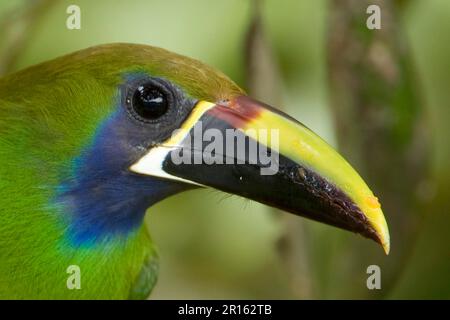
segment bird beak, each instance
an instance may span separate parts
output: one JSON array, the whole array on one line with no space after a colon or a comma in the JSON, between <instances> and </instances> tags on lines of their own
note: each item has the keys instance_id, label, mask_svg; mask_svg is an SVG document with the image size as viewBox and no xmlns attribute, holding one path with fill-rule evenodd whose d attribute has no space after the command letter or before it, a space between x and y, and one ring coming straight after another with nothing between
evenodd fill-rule
<instances>
[{"instance_id":1,"label":"bird beak","mask_svg":"<svg viewBox=\"0 0 450 320\"><path fill-rule=\"evenodd\" d=\"M302 216L360 234L381 244L387 255L390 248L389 231L378 200L357 172L329 145L309 129L291 117L269 106L245 96L240 96L232 99L214 103L199 101L181 127L166 141L152 148L140 159L129 168L133 172L197 185L210 187L241 196Z\"/></svg>"}]
</instances>

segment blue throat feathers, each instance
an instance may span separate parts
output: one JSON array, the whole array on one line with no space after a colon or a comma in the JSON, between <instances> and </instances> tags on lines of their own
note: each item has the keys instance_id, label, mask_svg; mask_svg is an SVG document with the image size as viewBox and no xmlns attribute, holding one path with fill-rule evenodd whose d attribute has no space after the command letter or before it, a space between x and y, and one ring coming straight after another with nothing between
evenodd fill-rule
<instances>
[{"instance_id":1,"label":"blue throat feathers","mask_svg":"<svg viewBox=\"0 0 450 320\"><path fill-rule=\"evenodd\" d=\"M99 242L110 239L125 238L141 225L147 208L153 204L171 195L186 189L184 185L176 182L134 174L128 171L129 166L136 160L137 152L134 146L140 143L145 137L129 136L129 132L133 131L125 113L122 108L119 108L100 125L89 145L83 149L79 156L72 161L69 178L65 177L63 181L58 187L55 203L62 213L64 221L68 222L67 236L70 243L75 246L92 246ZM128 134L124 138L124 131Z\"/></svg>"}]
</instances>

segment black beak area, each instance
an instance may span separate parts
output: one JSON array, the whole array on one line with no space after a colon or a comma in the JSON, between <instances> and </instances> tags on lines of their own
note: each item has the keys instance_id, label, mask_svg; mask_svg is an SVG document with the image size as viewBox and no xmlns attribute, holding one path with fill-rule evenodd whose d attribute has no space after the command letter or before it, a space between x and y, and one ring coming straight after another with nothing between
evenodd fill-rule
<instances>
[{"instance_id":1,"label":"black beak area","mask_svg":"<svg viewBox=\"0 0 450 320\"><path fill-rule=\"evenodd\" d=\"M186 183L210 187L251 199L288 212L357 233L374 240L382 245L387 253L389 249L389 232L378 200L353 168L332 148L310 130L294 119L269 106L247 97L243 96L219 103L199 102L178 132L174 133L171 138L160 146L150 150L148 154L131 167L134 172L182 181Z\"/></svg>"}]
</instances>

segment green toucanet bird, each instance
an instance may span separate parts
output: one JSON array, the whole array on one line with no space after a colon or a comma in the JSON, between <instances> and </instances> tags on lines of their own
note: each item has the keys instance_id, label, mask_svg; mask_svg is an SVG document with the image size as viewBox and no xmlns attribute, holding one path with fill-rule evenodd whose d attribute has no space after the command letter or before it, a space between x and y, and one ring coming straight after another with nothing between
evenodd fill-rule
<instances>
[{"instance_id":1,"label":"green toucanet bird","mask_svg":"<svg viewBox=\"0 0 450 320\"><path fill-rule=\"evenodd\" d=\"M271 107L246 96L244 91L223 74L195 60L154 47L130 44L113 44L91 47L0 78L0 298L58 298L67 299L90 298L132 299L148 297L157 278L158 260L154 245L143 223L145 211L155 203L171 195L193 188L210 187L257 201L299 215L361 234L376 241L389 251L389 233L379 202L361 178L341 156L310 130L294 119ZM276 165L239 157L239 147L207 153L208 139L200 145L190 142L200 124L202 132L212 132L214 137L227 137L227 130L233 130L246 139L245 147L255 145L276 160ZM77 270L79 278L75 288L70 283L71 270ZM265 130L277 133L278 140L270 135L265 138L257 133ZM262 174L264 168L272 172Z\"/></svg>"}]
</instances>

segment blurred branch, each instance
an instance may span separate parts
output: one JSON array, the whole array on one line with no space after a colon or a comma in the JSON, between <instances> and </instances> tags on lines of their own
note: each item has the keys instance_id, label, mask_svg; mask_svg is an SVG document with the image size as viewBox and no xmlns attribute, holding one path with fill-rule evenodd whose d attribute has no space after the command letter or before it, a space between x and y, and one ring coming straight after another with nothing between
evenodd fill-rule
<instances>
[{"instance_id":1,"label":"blurred branch","mask_svg":"<svg viewBox=\"0 0 450 320\"><path fill-rule=\"evenodd\" d=\"M263 24L263 20L261 15L263 0L253 0L252 5L253 12L251 22L247 34L245 45L245 62L248 92L252 97L278 107L282 105L282 79L279 68L270 44L267 39ZM278 251L282 260L283 268L287 273L290 288L295 297L300 298L311 298L311 280L308 262L307 247L307 243L305 234L304 221L292 215L282 214L276 209L272 209L274 213L282 219L284 229L278 243Z\"/></svg>"},{"instance_id":2,"label":"blurred branch","mask_svg":"<svg viewBox=\"0 0 450 320\"><path fill-rule=\"evenodd\" d=\"M391 255L386 259L379 258L383 272L383 292L387 293L407 262L420 224L420 218L424 203L431 199L433 187L428 177L429 159L429 141L426 117L420 96L412 64L411 54L399 18L398 9L391 0L332 0L330 10L330 22L328 36L328 63L330 79L330 97L336 125L340 150L355 166L380 198L390 228L392 247ZM369 30L366 26L366 8L372 4L378 4L381 9L381 30ZM349 244L352 255L363 264L370 265L377 253L360 253L361 248L359 244Z\"/></svg>"},{"instance_id":3,"label":"blurred branch","mask_svg":"<svg viewBox=\"0 0 450 320\"><path fill-rule=\"evenodd\" d=\"M32 1L25 1L23 5L10 12L5 13L0 18L0 76L13 70L18 59L31 38L36 24L41 18L56 1L57 0L34 0Z\"/></svg>"},{"instance_id":4,"label":"blurred branch","mask_svg":"<svg viewBox=\"0 0 450 320\"><path fill-rule=\"evenodd\" d=\"M261 9L263 4L262 0L252 0L253 10L252 19L247 34L245 45L245 62L248 91L252 96L267 103L279 106L281 101L281 79L280 72L270 45L267 40L263 25L261 14Z\"/></svg>"}]
</instances>

